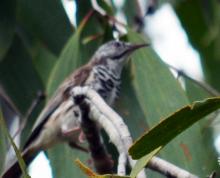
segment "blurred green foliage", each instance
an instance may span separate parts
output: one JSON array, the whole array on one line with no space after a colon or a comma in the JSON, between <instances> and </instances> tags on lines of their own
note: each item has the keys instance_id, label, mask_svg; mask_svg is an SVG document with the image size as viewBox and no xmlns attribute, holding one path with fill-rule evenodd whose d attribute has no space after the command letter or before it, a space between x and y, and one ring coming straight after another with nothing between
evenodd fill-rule
<instances>
[{"instance_id":1,"label":"blurred green foliage","mask_svg":"<svg viewBox=\"0 0 220 178\"><path fill-rule=\"evenodd\" d=\"M114 28L107 18L95 12L82 28L74 27L70 22L60 0L41 0L37 1L31 0L2 0L0 4L0 84L22 115L26 113L38 91L43 91L48 94L48 99L63 79L74 69L87 62L99 45L113 38L112 33ZM209 97L209 93L191 81L186 81L186 87L183 88L153 49L149 47L141 50L132 55L132 59L125 68L122 79L122 92L114 107L117 112L123 117L130 130L133 137L137 138L145 131L159 123L164 118L177 110L193 101ZM219 33L220 25L220 1L181 0L183 1L172 1L175 10L190 41L200 54L205 73L205 80L218 89L220 89L219 69L220 63L220 54L218 50L220 43ZM217 162L217 155L213 146L211 122L214 116L207 120L198 122L178 136L159 152L161 157L201 177L208 175L214 170L220 171ZM87 163L90 155L70 149L67 145L58 145L48 150L47 154L51 164L54 177L83 177L81 171L71 163L73 159L78 158ZM121 10L124 14L129 26L128 32L123 38L132 42L149 42L149 37L144 33L139 34L131 28L138 25L135 20L137 12L136 4L132 1L126 1ZM92 9L90 1L82 0L76 0L76 16L77 26ZM29 131L42 108L43 103L28 121L22 137L22 144L28 135ZM98 1L110 16L117 14L117 8L113 1L109 5L102 0ZM81 41L89 36L100 37L84 45ZM0 131L0 150L5 150L4 137ZM150 177L160 177L155 172L150 172ZM159 0L157 6L161 5L167 1ZM0 161L1 169L4 162Z\"/></svg>"}]
</instances>

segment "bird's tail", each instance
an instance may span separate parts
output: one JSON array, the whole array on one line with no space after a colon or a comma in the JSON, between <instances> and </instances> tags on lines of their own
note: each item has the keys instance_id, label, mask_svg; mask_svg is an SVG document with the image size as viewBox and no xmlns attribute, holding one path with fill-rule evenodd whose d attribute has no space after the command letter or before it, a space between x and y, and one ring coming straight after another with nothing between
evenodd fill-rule
<instances>
[{"instance_id":1,"label":"bird's tail","mask_svg":"<svg viewBox=\"0 0 220 178\"><path fill-rule=\"evenodd\" d=\"M17 160L1 175L3 176L0 176L2 178L19 178L21 176L22 172L22 171ZM27 150L22 153L22 156L27 166L29 165L39 152L40 151L35 151Z\"/></svg>"}]
</instances>

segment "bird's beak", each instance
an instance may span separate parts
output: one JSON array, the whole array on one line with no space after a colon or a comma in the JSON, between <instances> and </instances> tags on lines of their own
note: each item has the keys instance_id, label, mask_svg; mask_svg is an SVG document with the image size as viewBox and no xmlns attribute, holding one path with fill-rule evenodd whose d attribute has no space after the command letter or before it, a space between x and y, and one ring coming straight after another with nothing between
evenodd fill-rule
<instances>
[{"instance_id":1,"label":"bird's beak","mask_svg":"<svg viewBox=\"0 0 220 178\"><path fill-rule=\"evenodd\" d=\"M147 43L143 44L131 44L128 49L127 52L130 53L138 49L149 46L149 44L145 44Z\"/></svg>"}]
</instances>

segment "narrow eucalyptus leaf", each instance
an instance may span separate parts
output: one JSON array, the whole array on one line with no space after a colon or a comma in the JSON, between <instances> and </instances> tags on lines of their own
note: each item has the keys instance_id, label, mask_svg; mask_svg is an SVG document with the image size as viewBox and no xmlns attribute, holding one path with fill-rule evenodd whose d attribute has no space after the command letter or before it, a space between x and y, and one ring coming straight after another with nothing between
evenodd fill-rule
<instances>
[{"instance_id":1,"label":"narrow eucalyptus leaf","mask_svg":"<svg viewBox=\"0 0 220 178\"><path fill-rule=\"evenodd\" d=\"M135 178L142 169L146 166L153 156L157 154L161 149L161 147L159 147L157 148L148 154L139 159L136 163L134 167L133 167L131 172L130 175L131 178Z\"/></svg>"},{"instance_id":2,"label":"narrow eucalyptus leaf","mask_svg":"<svg viewBox=\"0 0 220 178\"><path fill-rule=\"evenodd\" d=\"M220 98L209 98L209 99L201 101L195 102L193 104L186 106L181 109L176 111L176 112L162 120L160 123L147 132L137 140L129 150L129 152L134 159L138 159L143 156L149 153L155 149L160 146L164 147L164 146L179 134L199 120L203 118L203 117L220 108Z\"/></svg>"},{"instance_id":3,"label":"narrow eucalyptus leaf","mask_svg":"<svg viewBox=\"0 0 220 178\"><path fill-rule=\"evenodd\" d=\"M30 178L30 176L28 175L26 166L24 161L21 155L21 153L14 142L13 139L8 131L8 130L4 121L1 110L0 111L0 124L2 128L1 128L4 132L4 133L8 138L11 144L12 145L15 152L16 156L18 160L19 165L21 168L22 172L24 176L24 178Z\"/></svg>"}]
</instances>

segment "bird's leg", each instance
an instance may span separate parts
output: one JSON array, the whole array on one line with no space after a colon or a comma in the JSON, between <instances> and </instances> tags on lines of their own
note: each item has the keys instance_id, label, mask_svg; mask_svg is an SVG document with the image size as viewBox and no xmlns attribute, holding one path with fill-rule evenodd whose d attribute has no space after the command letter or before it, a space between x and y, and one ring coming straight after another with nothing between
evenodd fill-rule
<instances>
[{"instance_id":1,"label":"bird's leg","mask_svg":"<svg viewBox=\"0 0 220 178\"><path fill-rule=\"evenodd\" d=\"M82 130L78 138L78 139L80 143L84 143L86 141L86 137L83 131Z\"/></svg>"},{"instance_id":2,"label":"bird's leg","mask_svg":"<svg viewBox=\"0 0 220 178\"><path fill-rule=\"evenodd\" d=\"M88 148L84 148L84 147L80 145L80 143L84 143L85 141L84 134L80 126L77 126L77 127L65 129L62 129L62 136L65 138L70 138L70 141L72 138L72 141L69 142L69 146L75 149L79 149L81 151L88 152Z\"/></svg>"},{"instance_id":3,"label":"bird's leg","mask_svg":"<svg viewBox=\"0 0 220 178\"><path fill-rule=\"evenodd\" d=\"M77 134L81 132L81 128L79 126L77 127L76 127L68 129L62 129L62 136L65 137L69 137L75 134Z\"/></svg>"},{"instance_id":4,"label":"bird's leg","mask_svg":"<svg viewBox=\"0 0 220 178\"><path fill-rule=\"evenodd\" d=\"M74 141L70 142L69 141L69 146L72 148L77 149L84 152L88 153L89 152L88 148L86 148L78 144Z\"/></svg>"}]
</instances>

